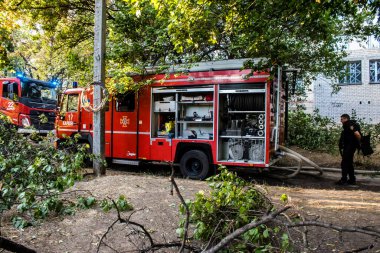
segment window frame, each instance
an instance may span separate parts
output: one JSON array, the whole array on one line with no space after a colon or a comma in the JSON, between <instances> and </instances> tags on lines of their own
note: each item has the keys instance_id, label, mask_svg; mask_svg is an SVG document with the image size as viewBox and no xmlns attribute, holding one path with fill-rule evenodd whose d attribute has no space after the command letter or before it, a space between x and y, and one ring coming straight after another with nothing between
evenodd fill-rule
<instances>
[{"instance_id":1,"label":"window frame","mask_svg":"<svg viewBox=\"0 0 380 253\"><path fill-rule=\"evenodd\" d=\"M9 92L9 83L8 81L4 81L3 83L2 81L2 97L4 98L8 98Z\"/></svg>"},{"instance_id":2,"label":"window frame","mask_svg":"<svg viewBox=\"0 0 380 253\"><path fill-rule=\"evenodd\" d=\"M78 112L79 110L79 94L69 94L67 102L67 112ZM69 104L72 105L76 105L76 107L75 108L71 108L71 106L69 111ZM73 104L73 102L72 104L74 96L76 101L73 101L77 103ZM71 109L75 109L76 110L71 110Z\"/></svg>"},{"instance_id":3,"label":"window frame","mask_svg":"<svg viewBox=\"0 0 380 253\"><path fill-rule=\"evenodd\" d=\"M2 91L1 95L3 98L12 99L18 99L19 95L19 87L17 82L2 81ZM6 92L3 91L7 90L6 91ZM13 96L10 95L13 94Z\"/></svg>"},{"instance_id":4,"label":"window frame","mask_svg":"<svg viewBox=\"0 0 380 253\"><path fill-rule=\"evenodd\" d=\"M63 98L62 97L61 109L60 107L60 112L64 114L69 113L74 113L79 111L79 94L74 93L72 94L65 94ZM75 111L69 111L68 109L69 104L69 100L71 101L73 100L69 98L75 97L73 96L77 97L77 106Z\"/></svg>"},{"instance_id":5,"label":"window frame","mask_svg":"<svg viewBox=\"0 0 380 253\"><path fill-rule=\"evenodd\" d=\"M343 70L340 71L342 75L344 75L343 77L339 78L338 82L339 82L338 84L342 86L347 85L361 85L363 84L363 80L362 62L361 60L358 60L354 61L347 61ZM351 79L351 75L356 74L356 71L359 71L360 77L360 78L359 82L351 82L352 78ZM351 65L353 64L357 64L359 63L360 65L360 69L355 68L355 72L351 72Z\"/></svg>"},{"instance_id":6,"label":"window frame","mask_svg":"<svg viewBox=\"0 0 380 253\"><path fill-rule=\"evenodd\" d=\"M117 96L116 95L115 102L115 111L118 112L134 112L136 108L136 92L134 91L130 91L125 94ZM130 101L132 98L132 102L128 103L128 105L120 105L118 104L120 100L118 99L122 99L128 101ZM133 106L131 107L128 106Z\"/></svg>"},{"instance_id":7,"label":"window frame","mask_svg":"<svg viewBox=\"0 0 380 253\"><path fill-rule=\"evenodd\" d=\"M372 84L380 84L380 59L373 59L369 60L369 83ZM373 82L371 79L371 63L374 63L372 62L377 63L377 68L375 65L375 80ZM378 78L376 78L377 77L378 75Z\"/></svg>"}]
</instances>

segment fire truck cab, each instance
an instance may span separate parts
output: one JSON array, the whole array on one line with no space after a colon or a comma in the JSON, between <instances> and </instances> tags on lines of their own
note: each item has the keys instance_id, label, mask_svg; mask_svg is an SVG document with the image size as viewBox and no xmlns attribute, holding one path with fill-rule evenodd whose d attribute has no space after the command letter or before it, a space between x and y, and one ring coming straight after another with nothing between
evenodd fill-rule
<instances>
[{"instance_id":1,"label":"fire truck cab","mask_svg":"<svg viewBox=\"0 0 380 253\"><path fill-rule=\"evenodd\" d=\"M221 62L208 62L197 65L184 72L152 75L147 78L154 79L153 84L142 88L137 92L132 92L110 99L105 115L105 156L114 163L136 165L143 161L150 162L172 162L179 166L183 176L194 179L203 179L207 177L212 167L218 164L252 169L268 167L283 133L280 112L283 108L280 94L281 88L279 80L271 81L268 73L255 73L251 74L251 70L242 70L242 61L223 61ZM60 108L60 117L57 117L56 127L57 137L61 138L79 133L82 140L92 145L93 115L82 108L82 88L65 90Z\"/></svg>"},{"instance_id":2,"label":"fire truck cab","mask_svg":"<svg viewBox=\"0 0 380 253\"><path fill-rule=\"evenodd\" d=\"M0 113L9 117L13 124L17 126L19 133L29 133L36 132L44 134L54 130L54 125L56 113L57 97L55 86L51 83L24 77L12 77L10 78L0 78ZM41 120L44 114L46 116L45 120Z\"/></svg>"}]
</instances>

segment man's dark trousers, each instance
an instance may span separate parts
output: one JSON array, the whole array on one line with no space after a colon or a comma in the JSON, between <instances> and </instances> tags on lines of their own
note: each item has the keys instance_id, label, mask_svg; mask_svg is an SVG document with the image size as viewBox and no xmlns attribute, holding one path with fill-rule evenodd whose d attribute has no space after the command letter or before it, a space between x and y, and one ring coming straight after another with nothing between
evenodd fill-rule
<instances>
[{"instance_id":1,"label":"man's dark trousers","mask_svg":"<svg viewBox=\"0 0 380 253\"><path fill-rule=\"evenodd\" d=\"M349 176L349 178L348 182L355 183L356 179L355 178L354 171L353 160L356 149L355 147L348 146L343 149L342 156L341 166L342 170L342 181L345 182L347 181L347 176Z\"/></svg>"}]
</instances>

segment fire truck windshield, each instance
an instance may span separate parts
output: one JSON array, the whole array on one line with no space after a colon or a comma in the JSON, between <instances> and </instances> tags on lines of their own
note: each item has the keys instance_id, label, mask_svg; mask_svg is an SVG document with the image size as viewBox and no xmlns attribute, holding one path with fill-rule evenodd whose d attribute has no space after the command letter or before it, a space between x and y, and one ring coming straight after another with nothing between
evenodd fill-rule
<instances>
[{"instance_id":1,"label":"fire truck windshield","mask_svg":"<svg viewBox=\"0 0 380 253\"><path fill-rule=\"evenodd\" d=\"M55 88L49 86L44 83L40 83L35 81L30 81L26 82L22 82L22 97L27 98L29 98L33 100L41 100L43 101L55 103L57 99L57 96Z\"/></svg>"}]
</instances>

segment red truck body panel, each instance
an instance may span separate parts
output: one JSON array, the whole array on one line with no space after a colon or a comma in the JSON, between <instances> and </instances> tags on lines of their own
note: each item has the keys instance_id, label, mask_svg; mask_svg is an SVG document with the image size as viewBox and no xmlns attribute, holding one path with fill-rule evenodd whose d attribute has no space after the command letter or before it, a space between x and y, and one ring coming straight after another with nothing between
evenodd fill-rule
<instances>
[{"instance_id":1,"label":"red truck body panel","mask_svg":"<svg viewBox=\"0 0 380 253\"><path fill-rule=\"evenodd\" d=\"M121 109L123 105L118 99L112 98L106 111L105 142L105 156L116 160L137 161L180 162L183 154L192 149L199 149L208 154L211 164L222 164L227 166L260 167L268 167L273 154L275 125L273 85L273 81L269 81L267 73L255 73L249 77L250 70L235 70L196 71L185 74L156 75L148 77L155 80L153 84L143 88L134 96L133 109ZM81 107L79 98L77 112L67 112L63 120L57 117L56 128L58 138L76 133L92 135L92 113L86 111ZM66 96L74 95L81 96L82 89L70 89L65 92Z\"/></svg>"}]
</instances>

